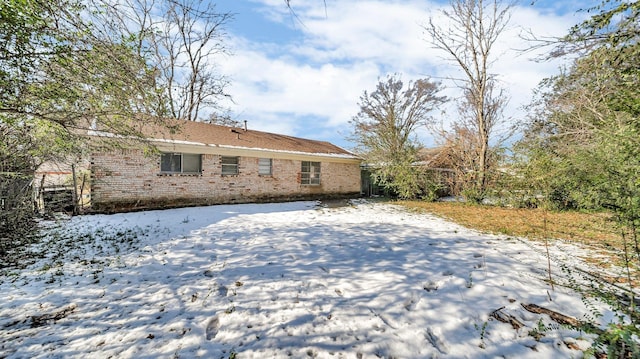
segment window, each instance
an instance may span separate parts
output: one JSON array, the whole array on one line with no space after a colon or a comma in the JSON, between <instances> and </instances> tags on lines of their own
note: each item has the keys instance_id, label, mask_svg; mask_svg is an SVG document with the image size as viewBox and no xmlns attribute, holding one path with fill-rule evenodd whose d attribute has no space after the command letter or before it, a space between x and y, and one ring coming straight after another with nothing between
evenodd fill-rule
<instances>
[{"instance_id":1,"label":"window","mask_svg":"<svg viewBox=\"0 0 640 359\"><path fill-rule=\"evenodd\" d=\"M201 154L170 153L161 153L161 173L201 173Z\"/></svg>"},{"instance_id":2,"label":"window","mask_svg":"<svg viewBox=\"0 0 640 359\"><path fill-rule=\"evenodd\" d=\"M239 161L239 157L222 156L221 158L222 170L222 175L237 175L239 172L238 165Z\"/></svg>"},{"instance_id":3,"label":"window","mask_svg":"<svg viewBox=\"0 0 640 359\"><path fill-rule=\"evenodd\" d=\"M316 185L320 185L320 162L302 161L301 170L301 184Z\"/></svg>"},{"instance_id":4,"label":"window","mask_svg":"<svg viewBox=\"0 0 640 359\"><path fill-rule=\"evenodd\" d=\"M272 175L272 159L264 158L259 158L258 163L259 171L259 175L269 176Z\"/></svg>"}]
</instances>

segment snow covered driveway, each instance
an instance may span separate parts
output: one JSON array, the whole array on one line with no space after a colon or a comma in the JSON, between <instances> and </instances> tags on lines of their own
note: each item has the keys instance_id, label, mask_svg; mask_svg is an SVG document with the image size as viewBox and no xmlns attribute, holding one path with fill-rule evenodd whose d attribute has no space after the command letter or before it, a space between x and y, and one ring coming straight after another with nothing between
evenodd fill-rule
<instances>
[{"instance_id":1,"label":"snow covered driveway","mask_svg":"<svg viewBox=\"0 0 640 359\"><path fill-rule=\"evenodd\" d=\"M229 205L122 214L77 217L64 225L64 232L91 239L91 243L80 241L65 250L64 260L48 266L45 258L27 269L13 271L0 278L0 357L17 358L61 357L169 358L304 358L308 357L331 358L575 358L583 355L576 347L588 348L580 333L557 325L547 317L525 311L520 304L534 303L580 319L588 312L579 295L557 285L554 292L547 283L546 258L538 245L507 237L481 234L431 216L386 204L359 202L341 208L322 208L315 201L278 204ZM498 308L527 325L518 330L489 316ZM124 238L113 245L113 236ZM537 340L529 334L533 329L538 334ZM111 242L100 242L111 235Z\"/></svg>"}]
</instances>

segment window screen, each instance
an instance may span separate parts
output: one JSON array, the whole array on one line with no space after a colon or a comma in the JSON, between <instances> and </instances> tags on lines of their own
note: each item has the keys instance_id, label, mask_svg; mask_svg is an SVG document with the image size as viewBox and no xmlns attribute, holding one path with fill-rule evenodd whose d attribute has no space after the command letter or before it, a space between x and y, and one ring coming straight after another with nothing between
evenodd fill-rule
<instances>
[{"instance_id":1,"label":"window screen","mask_svg":"<svg viewBox=\"0 0 640 359\"><path fill-rule=\"evenodd\" d=\"M182 163L182 157L180 153L161 153L161 172L177 173L181 173Z\"/></svg>"},{"instance_id":2,"label":"window screen","mask_svg":"<svg viewBox=\"0 0 640 359\"><path fill-rule=\"evenodd\" d=\"M201 154L166 153L161 153L161 172L166 173L201 173Z\"/></svg>"},{"instance_id":3,"label":"window screen","mask_svg":"<svg viewBox=\"0 0 640 359\"><path fill-rule=\"evenodd\" d=\"M182 154L182 173L201 173L201 155L197 154Z\"/></svg>"},{"instance_id":4,"label":"window screen","mask_svg":"<svg viewBox=\"0 0 640 359\"><path fill-rule=\"evenodd\" d=\"M239 157L222 156L221 160L222 166L222 174L225 175L235 175L239 173L238 169Z\"/></svg>"},{"instance_id":5,"label":"window screen","mask_svg":"<svg viewBox=\"0 0 640 359\"><path fill-rule=\"evenodd\" d=\"M259 170L259 175L271 175L272 173L272 159L262 158L260 158L258 162Z\"/></svg>"},{"instance_id":6,"label":"window screen","mask_svg":"<svg viewBox=\"0 0 640 359\"><path fill-rule=\"evenodd\" d=\"M317 185L321 184L320 183L320 162L302 161L301 170L301 184Z\"/></svg>"}]
</instances>

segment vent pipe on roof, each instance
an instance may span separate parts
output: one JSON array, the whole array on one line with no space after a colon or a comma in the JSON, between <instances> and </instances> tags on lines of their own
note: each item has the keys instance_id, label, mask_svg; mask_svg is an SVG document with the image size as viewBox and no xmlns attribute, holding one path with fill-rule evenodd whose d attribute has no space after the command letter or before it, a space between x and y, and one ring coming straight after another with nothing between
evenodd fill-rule
<instances>
[{"instance_id":1,"label":"vent pipe on roof","mask_svg":"<svg viewBox=\"0 0 640 359\"><path fill-rule=\"evenodd\" d=\"M247 129L247 120L244 120L244 130L246 133Z\"/></svg>"},{"instance_id":2,"label":"vent pipe on roof","mask_svg":"<svg viewBox=\"0 0 640 359\"><path fill-rule=\"evenodd\" d=\"M233 133L236 133L237 135L237 139L240 139L240 132L234 129L229 130Z\"/></svg>"}]
</instances>

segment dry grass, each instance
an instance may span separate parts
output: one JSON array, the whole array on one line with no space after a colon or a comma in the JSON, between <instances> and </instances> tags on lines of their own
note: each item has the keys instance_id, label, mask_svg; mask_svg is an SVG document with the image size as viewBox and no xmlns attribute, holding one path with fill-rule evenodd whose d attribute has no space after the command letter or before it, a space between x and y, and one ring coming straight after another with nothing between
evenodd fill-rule
<instances>
[{"instance_id":1,"label":"dry grass","mask_svg":"<svg viewBox=\"0 0 640 359\"><path fill-rule=\"evenodd\" d=\"M465 226L483 231L537 239L550 238L561 239L588 245L607 248L617 247L620 240L620 236L610 215L601 213L563 212L552 212L540 209L519 209L489 206L479 206L456 202L435 202L401 201L397 203L409 208L420 209L455 222Z\"/></svg>"},{"instance_id":2,"label":"dry grass","mask_svg":"<svg viewBox=\"0 0 640 359\"><path fill-rule=\"evenodd\" d=\"M512 236L524 237L535 240L550 239L558 239L580 244L593 249L600 255L582 259L603 268L609 267L612 263L619 266L625 266L623 257L624 247L619 230L611 215L604 213L587 213L572 211L556 212L539 209L520 209L491 206L479 206L456 202L438 202L400 201L396 203L412 209L422 210L465 226L471 228L486 232L504 234ZM626 278L615 278L615 282L626 281Z\"/></svg>"}]
</instances>

